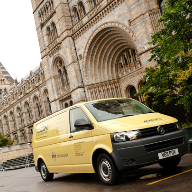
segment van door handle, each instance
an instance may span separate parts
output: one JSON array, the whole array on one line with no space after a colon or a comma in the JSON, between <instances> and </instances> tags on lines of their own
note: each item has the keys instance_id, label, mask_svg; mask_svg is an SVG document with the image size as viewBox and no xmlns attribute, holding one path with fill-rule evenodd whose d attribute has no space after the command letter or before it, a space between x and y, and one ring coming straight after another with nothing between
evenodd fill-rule
<instances>
[{"instance_id":1,"label":"van door handle","mask_svg":"<svg viewBox=\"0 0 192 192\"><path fill-rule=\"evenodd\" d=\"M73 138L73 135L70 135L69 138Z\"/></svg>"}]
</instances>

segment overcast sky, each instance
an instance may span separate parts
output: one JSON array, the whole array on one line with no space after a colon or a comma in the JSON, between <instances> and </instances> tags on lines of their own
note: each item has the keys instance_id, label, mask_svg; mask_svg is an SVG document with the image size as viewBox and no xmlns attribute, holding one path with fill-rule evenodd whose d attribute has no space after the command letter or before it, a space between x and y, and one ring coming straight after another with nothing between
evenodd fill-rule
<instances>
[{"instance_id":1,"label":"overcast sky","mask_svg":"<svg viewBox=\"0 0 192 192\"><path fill-rule=\"evenodd\" d=\"M36 29L34 20L32 7L31 0L1 0L0 3L0 61L15 80L16 76L19 82L23 78L30 73L30 70L33 70L40 65L41 58L40 53L39 45L37 37Z\"/></svg>"}]
</instances>

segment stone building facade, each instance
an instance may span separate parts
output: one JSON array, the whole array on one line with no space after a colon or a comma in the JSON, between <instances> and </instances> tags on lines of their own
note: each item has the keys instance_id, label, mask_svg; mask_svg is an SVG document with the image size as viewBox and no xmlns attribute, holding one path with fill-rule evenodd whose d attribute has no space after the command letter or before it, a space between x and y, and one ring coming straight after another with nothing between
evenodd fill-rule
<instances>
[{"instance_id":1,"label":"stone building facade","mask_svg":"<svg viewBox=\"0 0 192 192\"><path fill-rule=\"evenodd\" d=\"M41 53L42 61L39 68L33 71L18 84L14 81L9 83L9 89L1 93L0 112L0 131L10 138L15 140L15 144L25 143L31 141L33 124L37 121L57 111L82 101L106 98L119 97L133 97L135 93L139 91L143 84L142 79L146 67L156 64L148 61L152 47L148 43L151 38L151 34L157 31L163 27L161 24L157 26L157 20L160 19L164 6L165 0L31 0L39 43ZM137 98L142 101L143 97Z\"/></svg>"}]
</instances>

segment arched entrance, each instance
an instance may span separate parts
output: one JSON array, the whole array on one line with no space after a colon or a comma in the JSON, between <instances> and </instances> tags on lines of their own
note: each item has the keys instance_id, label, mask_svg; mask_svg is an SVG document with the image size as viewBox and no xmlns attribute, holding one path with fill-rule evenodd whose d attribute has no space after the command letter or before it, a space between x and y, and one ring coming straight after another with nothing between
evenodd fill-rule
<instances>
[{"instance_id":1,"label":"arched entrance","mask_svg":"<svg viewBox=\"0 0 192 192\"><path fill-rule=\"evenodd\" d=\"M137 51L135 47L134 42L133 34L129 31L129 33L118 26L109 26L111 27L106 27L96 33L89 41L86 47L85 52L85 57L83 69L85 80L86 87L88 91L89 100L106 98L115 97L122 97L121 88L119 83L120 79L124 77L133 71L141 66L140 60L137 55Z\"/></svg>"},{"instance_id":2,"label":"arched entrance","mask_svg":"<svg viewBox=\"0 0 192 192\"><path fill-rule=\"evenodd\" d=\"M134 100L139 100L139 98L134 95L137 93L137 92L135 87L133 86L128 86L126 90L126 97L136 99Z\"/></svg>"}]
</instances>

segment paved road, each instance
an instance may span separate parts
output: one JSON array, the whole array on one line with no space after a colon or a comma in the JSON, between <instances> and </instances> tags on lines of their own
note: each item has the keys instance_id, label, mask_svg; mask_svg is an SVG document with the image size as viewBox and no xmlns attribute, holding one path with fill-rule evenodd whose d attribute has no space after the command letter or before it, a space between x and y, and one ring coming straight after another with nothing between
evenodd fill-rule
<instances>
[{"instance_id":1,"label":"paved road","mask_svg":"<svg viewBox=\"0 0 192 192\"><path fill-rule=\"evenodd\" d=\"M117 192L115 191L122 192L157 192L192 192L192 154L188 154L182 157L181 162L178 167L173 170L169 171L162 168L157 164L136 170L136 171L129 172L129 174L124 175L122 181L119 185L113 186L107 186L100 182L96 174L56 174L53 181L49 182L44 182L41 178L40 174L35 171L34 167L29 168L10 171L0 173L0 192Z\"/></svg>"}]
</instances>

